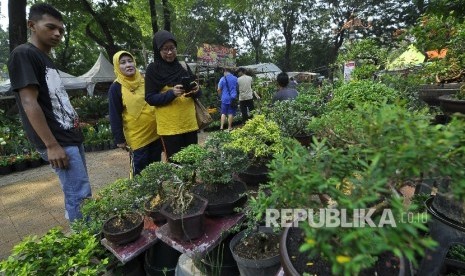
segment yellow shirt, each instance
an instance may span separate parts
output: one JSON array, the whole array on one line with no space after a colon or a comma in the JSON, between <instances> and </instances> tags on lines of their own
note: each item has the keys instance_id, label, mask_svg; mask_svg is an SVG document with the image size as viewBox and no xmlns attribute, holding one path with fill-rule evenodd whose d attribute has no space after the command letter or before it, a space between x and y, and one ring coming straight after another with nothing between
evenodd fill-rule
<instances>
[{"instance_id":1,"label":"yellow shirt","mask_svg":"<svg viewBox=\"0 0 465 276\"><path fill-rule=\"evenodd\" d=\"M198 126L195 113L195 109L194 100L190 97L181 96L176 98L168 104L163 106L159 106L155 107L156 115L157 131L159 135L174 135L181 134L198 130ZM165 93L173 87L166 86L162 89L161 93Z\"/></svg>"},{"instance_id":2,"label":"yellow shirt","mask_svg":"<svg viewBox=\"0 0 465 276\"><path fill-rule=\"evenodd\" d=\"M149 105L145 102L145 92L143 87L138 88L135 93L130 92L129 90L122 87L122 100L124 109L122 114L124 135L127 143L133 150L141 148L158 139L156 117L155 108Z\"/></svg>"}]
</instances>

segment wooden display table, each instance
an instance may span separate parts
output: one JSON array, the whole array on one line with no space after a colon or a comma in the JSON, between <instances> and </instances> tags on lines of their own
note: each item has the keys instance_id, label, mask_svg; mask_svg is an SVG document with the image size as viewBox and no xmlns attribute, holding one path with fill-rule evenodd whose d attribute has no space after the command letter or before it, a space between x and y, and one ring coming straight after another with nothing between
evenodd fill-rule
<instances>
[{"instance_id":1,"label":"wooden display table","mask_svg":"<svg viewBox=\"0 0 465 276\"><path fill-rule=\"evenodd\" d=\"M110 242L105 238L101 239L101 244L105 247L116 256L119 261L124 264L128 262L136 257L147 249L154 244L157 240L156 234L157 226L153 222L151 218L144 216L144 227L139 238L133 242L123 245L117 245Z\"/></svg>"},{"instance_id":2,"label":"wooden display table","mask_svg":"<svg viewBox=\"0 0 465 276\"><path fill-rule=\"evenodd\" d=\"M205 217L204 225L205 227L205 232L202 237L191 241L183 241L177 240L170 236L168 224L166 224L157 229L156 235L159 239L178 251L185 254L192 259L202 257L225 238L223 234L244 220L244 214L241 213L230 216L224 217Z\"/></svg>"}]
</instances>

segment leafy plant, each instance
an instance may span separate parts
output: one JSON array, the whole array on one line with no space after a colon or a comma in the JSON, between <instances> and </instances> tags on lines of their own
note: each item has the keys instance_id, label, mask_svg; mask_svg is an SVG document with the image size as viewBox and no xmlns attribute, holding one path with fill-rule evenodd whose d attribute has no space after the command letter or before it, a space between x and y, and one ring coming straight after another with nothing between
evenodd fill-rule
<instances>
[{"instance_id":1,"label":"leafy plant","mask_svg":"<svg viewBox=\"0 0 465 276\"><path fill-rule=\"evenodd\" d=\"M274 154L282 152L283 148L281 132L278 125L275 122L267 120L264 115L257 115L250 119L241 129L234 129L231 133L232 141L226 144L226 148L239 149L250 158L252 163L257 164L267 162Z\"/></svg>"},{"instance_id":2,"label":"leafy plant","mask_svg":"<svg viewBox=\"0 0 465 276\"><path fill-rule=\"evenodd\" d=\"M94 123L100 119L105 117L109 112L108 102L108 98L106 97L96 95L94 96L85 96L73 98L71 102L76 111L83 122Z\"/></svg>"},{"instance_id":3,"label":"leafy plant","mask_svg":"<svg viewBox=\"0 0 465 276\"><path fill-rule=\"evenodd\" d=\"M390 251L399 257L403 255L415 263L415 254L423 254L425 248L431 248L435 243L429 237L425 237L420 233L427 228L421 220L422 216L415 216L412 221L404 222L401 218L410 212L419 212L415 205L405 206L398 190L407 180L420 178L424 176L450 176L453 181L453 193L456 198L463 198L465 189L463 173L461 169L465 164L462 139L465 124L463 120L456 118L446 126L430 126L428 116L421 112L410 112L400 106L387 105L380 108L374 106L354 110L353 116L360 118L356 143L347 148L329 146L324 139L314 145L310 151L293 142L286 143L285 151L275 157L270 166L271 181L261 189L256 199L250 201L250 218L260 221L268 208L310 210L327 207L326 202L322 202L312 195L324 194L329 196L331 207L346 211L350 219L355 209L375 208L375 212L371 218L376 226L381 220L383 210L389 209L397 226L369 227L310 227L308 223L299 224L306 234L306 242L301 245L301 250L307 251L310 257L321 257L330 263L334 274L354 275L373 264L380 253ZM314 222L324 218L315 213Z\"/></svg>"},{"instance_id":4,"label":"leafy plant","mask_svg":"<svg viewBox=\"0 0 465 276\"><path fill-rule=\"evenodd\" d=\"M465 48L464 44L465 38L465 22L462 22L460 18L451 14L447 16L432 14L424 14L418 21L417 25L410 30L416 40L416 46L424 51L436 50L439 52L443 50L447 51L446 56L440 59L434 59L424 67L420 73L429 82L436 82L440 83L457 82L463 81L465 76L463 68L465 67Z\"/></svg>"},{"instance_id":5,"label":"leafy plant","mask_svg":"<svg viewBox=\"0 0 465 276\"><path fill-rule=\"evenodd\" d=\"M278 101L269 107L263 108L260 113L265 115L269 119L277 123L284 137L293 137L299 135L310 135L311 133L307 128L311 118L320 114L325 104L325 100L324 95L320 95L318 90L314 89L308 89L310 90L300 92L296 99L289 101Z\"/></svg>"},{"instance_id":6,"label":"leafy plant","mask_svg":"<svg viewBox=\"0 0 465 276\"><path fill-rule=\"evenodd\" d=\"M225 144L230 142L232 139L231 134L227 132L214 132L206 139L204 147L205 152L201 158L197 159L196 164L196 170L202 182L207 185L207 189L215 189L216 185L226 185L231 183L233 179L233 174L243 171L248 165L248 158L241 150L225 147Z\"/></svg>"},{"instance_id":7,"label":"leafy plant","mask_svg":"<svg viewBox=\"0 0 465 276\"><path fill-rule=\"evenodd\" d=\"M47 232L44 236L38 239L37 236L27 237L13 248L13 252L10 257L0 263L0 271L8 275L94 275L98 275L105 272L109 260L105 256L105 252L96 236L86 231L65 235L60 228L53 228Z\"/></svg>"}]
</instances>

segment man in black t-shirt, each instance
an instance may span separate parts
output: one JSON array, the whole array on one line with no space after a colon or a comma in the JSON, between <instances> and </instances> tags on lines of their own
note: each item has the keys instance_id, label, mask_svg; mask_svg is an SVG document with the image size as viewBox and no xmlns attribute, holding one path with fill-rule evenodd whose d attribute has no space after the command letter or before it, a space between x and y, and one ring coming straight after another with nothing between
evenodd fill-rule
<instances>
[{"instance_id":1,"label":"man in black t-shirt","mask_svg":"<svg viewBox=\"0 0 465 276\"><path fill-rule=\"evenodd\" d=\"M91 196L91 190L85 162L83 146L83 136L79 126L79 122L77 114L71 105L58 71L49 56L52 48L58 45L62 38L64 31L62 15L50 5L42 3L31 6L27 23L31 33L30 42L18 46L11 52L8 67L11 84L19 109L22 122L28 138L44 159L49 161L59 178L65 197L65 217L71 221L82 217L80 210L80 204L83 199Z\"/></svg>"}]
</instances>

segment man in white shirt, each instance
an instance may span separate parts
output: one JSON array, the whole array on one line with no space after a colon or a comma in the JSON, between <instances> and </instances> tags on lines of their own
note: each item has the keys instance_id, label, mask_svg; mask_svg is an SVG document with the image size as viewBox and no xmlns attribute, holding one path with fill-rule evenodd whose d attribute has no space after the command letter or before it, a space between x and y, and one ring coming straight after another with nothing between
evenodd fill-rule
<instances>
[{"instance_id":1,"label":"man in white shirt","mask_svg":"<svg viewBox=\"0 0 465 276\"><path fill-rule=\"evenodd\" d=\"M254 108L253 97L253 93L257 99L261 99L260 98L257 93L252 90L252 77L246 74L246 70L243 68L238 68L238 76L239 100L243 123L244 123L251 118L250 113Z\"/></svg>"}]
</instances>

